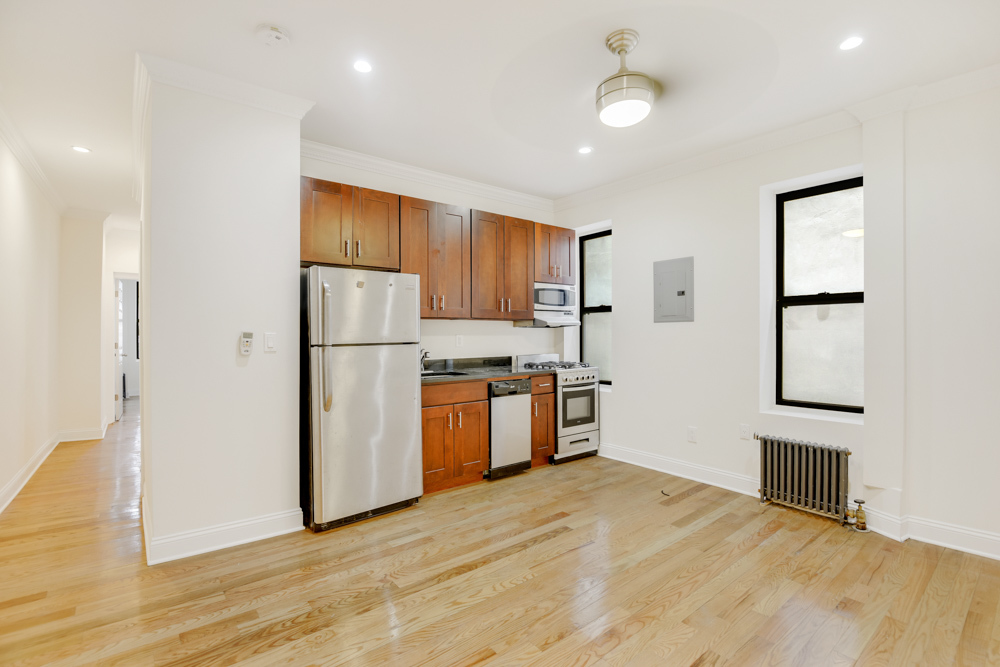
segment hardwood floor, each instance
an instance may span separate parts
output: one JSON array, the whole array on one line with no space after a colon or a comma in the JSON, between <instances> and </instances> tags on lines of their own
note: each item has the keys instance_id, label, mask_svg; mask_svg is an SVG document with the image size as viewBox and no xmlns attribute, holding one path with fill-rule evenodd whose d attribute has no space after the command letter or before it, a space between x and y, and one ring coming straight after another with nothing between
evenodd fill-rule
<instances>
[{"instance_id":1,"label":"hardwood floor","mask_svg":"<svg viewBox=\"0 0 1000 667\"><path fill-rule=\"evenodd\" d=\"M321 535L304 532L152 567L145 567L138 504L138 405L128 404L124 420L111 428L103 441L60 444L0 519L0 665L597 665L1000 665L1000 562L916 542L896 543L877 535L852 533L829 520L775 507L762 507L752 498L599 457L427 496L411 509Z\"/></svg>"}]
</instances>

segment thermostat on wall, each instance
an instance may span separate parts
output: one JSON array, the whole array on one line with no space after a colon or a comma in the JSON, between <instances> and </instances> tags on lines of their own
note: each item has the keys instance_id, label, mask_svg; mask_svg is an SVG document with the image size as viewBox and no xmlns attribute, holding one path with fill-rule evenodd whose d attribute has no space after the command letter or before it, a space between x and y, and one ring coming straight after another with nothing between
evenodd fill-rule
<instances>
[{"instance_id":1,"label":"thermostat on wall","mask_svg":"<svg viewBox=\"0 0 1000 667\"><path fill-rule=\"evenodd\" d=\"M242 355L250 355L253 348L253 332L243 332L241 336L240 345L240 351Z\"/></svg>"}]
</instances>

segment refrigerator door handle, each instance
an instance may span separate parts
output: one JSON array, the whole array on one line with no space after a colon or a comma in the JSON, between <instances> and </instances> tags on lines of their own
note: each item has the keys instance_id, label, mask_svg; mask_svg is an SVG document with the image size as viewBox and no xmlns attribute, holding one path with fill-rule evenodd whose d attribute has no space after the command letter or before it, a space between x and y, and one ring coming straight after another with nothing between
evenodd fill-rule
<instances>
[{"instance_id":1,"label":"refrigerator door handle","mask_svg":"<svg viewBox=\"0 0 1000 667\"><path fill-rule=\"evenodd\" d=\"M332 405L333 395L331 390L329 362L330 358L326 348L321 349L322 360L321 383L321 388L323 399L324 412L330 412Z\"/></svg>"},{"instance_id":2,"label":"refrigerator door handle","mask_svg":"<svg viewBox=\"0 0 1000 667\"><path fill-rule=\"evenodd\" d=\"M332 306L332 291L330 285L326 280L322 282L323 299L322 304L323 316L322 320L323 324L320 334L319 344L326 344L326 338L332 330L332 324L331 320L333 307Z\"/></svg>"}]
</instances>

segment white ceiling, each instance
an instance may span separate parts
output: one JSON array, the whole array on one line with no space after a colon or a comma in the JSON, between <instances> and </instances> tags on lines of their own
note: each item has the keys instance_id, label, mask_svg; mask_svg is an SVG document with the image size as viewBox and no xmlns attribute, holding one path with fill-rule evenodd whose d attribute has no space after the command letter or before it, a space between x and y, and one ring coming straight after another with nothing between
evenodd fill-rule
<instances>
[{"instance_id":1,"label":"white ceiling","mask_svg":"<svg viewBox=\"0 0 1000 667\"><path fill-rule=\"evenodd\" d=\"M701 0L694 2L611 0L381 0L375 3L322 0L0 0L0 100L54 186L72 207L129 215L137 211L131 192L131 99L135 51L146 52L318 102L301 123L304 138L543 197L565 196L793 124L817 118L890 91L931 82L1000 62L1000 3L995 0L843 0L835 3L794 0ZM618 66L603 44L606 34L623 26L636 29L642 38L628 65L653 76L664 88L649 119L632 128L614 129L601 125L594 109L594 88ZM293 39L286 49L269 48L254 39L254 28L263 21L281 25ZM861 48L842 53L837 44L854 33L866 38ZM375 71L363 76L351 67L358 57L369 59ZM94 149L86 156L69 150L74 143ZM595 147L588 157L576 153L583 144Z\"/></svg>"}]
</instances>

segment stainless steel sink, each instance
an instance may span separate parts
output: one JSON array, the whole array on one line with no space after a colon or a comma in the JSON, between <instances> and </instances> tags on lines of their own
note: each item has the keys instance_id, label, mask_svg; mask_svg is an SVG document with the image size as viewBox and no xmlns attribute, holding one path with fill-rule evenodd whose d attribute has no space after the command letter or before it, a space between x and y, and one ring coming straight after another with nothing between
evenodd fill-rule
<instances>
[{"instance_id":1,"label":"stainless steel sink","mask_svg":"<svg viewBox=\"0 0 1000 667\"><path fill-rule=\"evenodd\" d=\"M430 377L453 376L461 376L466 375L466 373L453 371L422 371L421 374L422 377Z\"/></svg>"}]
</instances>

